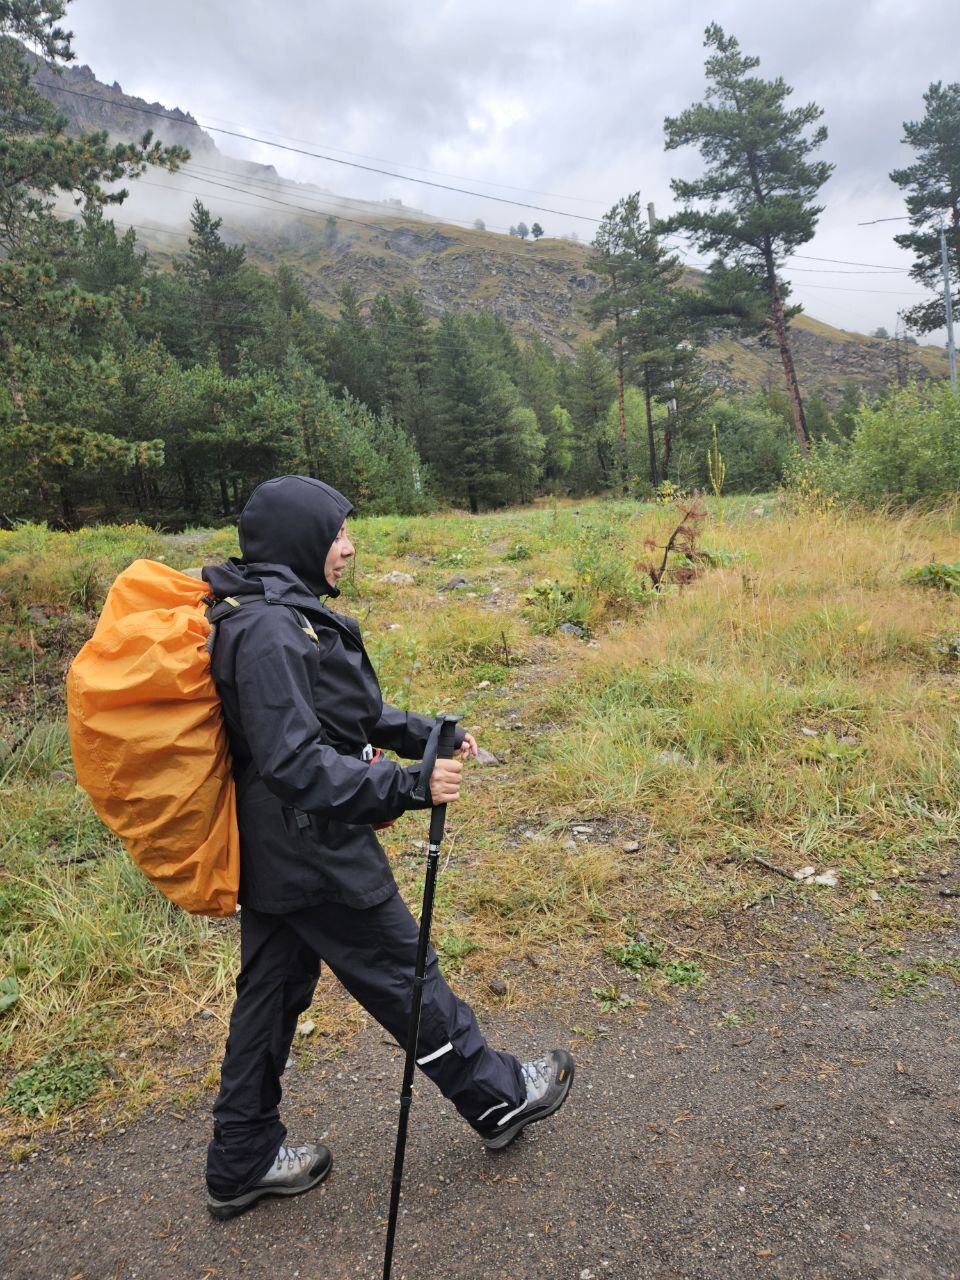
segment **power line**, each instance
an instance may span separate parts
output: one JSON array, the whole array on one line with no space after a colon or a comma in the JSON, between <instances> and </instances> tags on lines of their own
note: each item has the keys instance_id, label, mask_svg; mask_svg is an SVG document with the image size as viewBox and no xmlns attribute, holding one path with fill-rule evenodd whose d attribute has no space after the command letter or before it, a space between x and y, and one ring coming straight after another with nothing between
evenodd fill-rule
<instances>
[{"instance_id":1,"label":"power line","mask_svg":"<svg viewBox=\"0 0 960 1280\"><path fill-rule=\"evenodd\" d=\"M296 204L230 184L223 183L195 174L194 179L211 185L249 195L256 199L283 206L318 217L324 216L325 211ZM201 196L206 193L187 187L154 182L141 178L137 180L141 186L150 186L171 192ZM217 196L221 202L231 203L256 210L260 212L265 212L262 206L233 200L228 197ZM335 216L338 220L369 229L372 224L337 213Z\"/></svg>"},{"instance_id":2,"label":"power line","mask_svg":"<svg viewBox=\"0 0 960 1280\"><path fill-rule=\"evenodd\" d=\"M119 226L156 232L162 234L177 236L189 240L191 237L189 233L171 228L167 227L159 227L131 222L112 217L108 220Z\"/></svg>"},{"instance_id":3,"label":"power line","mask_svg":"<svg viewBox=\"0 0 960 1280\"><path fill-rule=\"evenodd\" d=\"M810 283L805 283L803 287L808 288L848 292L868 293L885 294L895 296L921 298L927 295L900 290L898 291L866 289L843 286L821 285Z\"/></svg>"},{"instance_id":4,"label":"power line","mask_svg":"<svg viewBox=\"0 0 960 1280\"><path fill-rule=\"evenodd\" d=\"M199 164L191 160L188 164L181 166L176 172L186 174L208 182L206 175L211 174L274 190L288 191L302 199L314 200L321 205L322 210L337 218L343 216L337 210L322 207L330 204L345 205L352 209L358 206L364 212L385 217L401 216L388 202L338 196L337 195L303 190L304 185L284 179L272 180L237 174L230 170ZM410 211L408 216L413 219L422 219L426 224L453 225L468 229L472 229L472 224L462 220L422 214L422 211ZM507 232L507 227L485 223L483 229ZM248 194L259 196L262 192L250 190Z\"/></svg>"},{"instance_id":5,"label":"power line","mask_svg":"<svg viewBox=\"0 0 960 1280\"><path fill-rule=\"evenodd\" d=\"M463 175L395 161L388 158L372 156L362 153L356 153L346 149L325 144L329 150L359 159L370 160L386 164L396 163L401 167L423 173L486 185L499 187L504 190L511 190L536 195L542 195L552 199L566 200L603 206L603 201L590 198L521 187L506 183L478 178L472 175ZM281 134L271 130L265 130L268 137L309 145L316 145L309 141L290 135ZM208 116L207 119L219 119L224 123L238 127L234 121L215 116Z\"/></svg>"},{"instance_id":6,"label":"power line","mask_svg":"<svg viewBox=\"0 0 960 1280\"><path fill-rule=\"evenodd\" d=\"M388 176L437 189L454 192L530 210L586 221L599 225L603 220L594 217L513 200L503 197L413 177L402 173L352 161L279 142L238 130L227 129L194 121L193 127L206 129L210 131L298 154L378 174L382 176ZM800 254L795 254L790 257L808 260L832 263L840 265L870 268L880 271L908 274L908 270L887 264L866 263ZM114 106L118 105L113 100L102 96L69 89L61 85L52 85L37 78L36 83L55 92L67 93L77 97L90 99ZM146 107L142 107L126 102L120 105L125 109L168 120L183 127L191 127L191 123L165 112ZM247 194L266 199L270 198L253 191L245 191L241 188L232 188ZM895 218L873 220L877 222L903 220ZM687 263L693 266L709 266L709 263ZM344 221L354 221L343 215L338 215ZM315 212L300 206L302 211ZM337 200L348 199L341 197L330 197ZM561 197L573 199L584 199L580 197ZM286 203L274 199L273 203ZM200 180L211 181L196 175ZM521 191L530 189L514 188ZM420 170L424 172L434 172L430 170ZM794 268L796 272L804 268ZM872 292L868 290L858 290L862 292ZM843 274L859 274L853 272ZM456 222L450 218L449 222Z\"/></svg>"},{"instance_id":7,"label":"power line","mask_svg":"<svg viewBox=\"0 0 960 1280\"><path fill-rule=\"evenodd\" d=\"M196 179L219 187L231 190L273 203L296 209L317 216L322 216L322 211L284 201L241 187L215 181L195 174ZM909 297L919 297L924 296L914 292L859 289L841 286L823 285L808 283L804 287L836 291L886 293ZM338 219L368 228L371 225L336 213ZM502 250L515 256L523 257L527 256L514 250ZM708 263L686 262L686 266L708 266ZM848 274L872 274L868 272L852 272ZM164 189L173 190L178 188L165 186ZM794 268L793 271L803 271L803 268ZM145 185L163 186L164 184L149 184ZM252 205L247 207L256 208L259 206ZM239 204L244 203L232 201Z\"/></svg>"},{"instance_id":8,"label":"power line","mask_svg":"<svg viewBox=\"0 0 960 1280\"><path fill-rule=\"evenodd\" d=\"M600 224L602 220L591 216L559 210L436 182L427 179L410 177L401 173L277 142L248 133L197 123L196 127L297 154L430 187L544 213ZM114 101L99 95L84 93L38 80L37 84L50 90L118 106ZM136 111L140 113L169 120L183 127L185 122L168 113L145 107L124 103L124 109Z\"/></svg>"},{"instance_id":9,"label":"power line","mask_svg":"<svg viewBox=\"0 0 960 1280\"><path fill-rule=\"evenodd\" d=\"M862 276L880 276L894 274L910 274L905 268L902 272L892 272L888 270L879 270L861 269L849 270L845 268L841 269L807 268L788 266L787 271L792 275L797 273L806 274L829 274L833 275L840 274Z\"/></svg>"},{"instance_id":10,"label":"power line","mask_svg":"<svg viewBox=\"0 0 960 1280\"><path fill-rule=\"evenodd\" d=\"M377 223L348 217L338 211L331 213L326 210L296 204L233 184L223 183L195 174L191 174L194 179L210 185L248 195L255 199L292 209L316 218L331 216L337 220L361 227L369 231L376 227ZM154 182L140 177L137 184L176 193L204 196L209 194L184 186ZM498 257L514 256L528 262L534 245L530 245L528 250L522 251L500 247L496 251ZM263 213L268 211L261 206L218 195L212 197L223 203L231 203Z\"/></svg>"},{"instance_id":11,"label":"power line","mask_svg":"<svg viewBox=\"0 0 960 1280\"><path fill-rule=\"evenodd\" d=\"M302 199L314 200L321 204L333 202L350 206L360 206L373 213L390 215L390 208L382 201L365 200L303 190L304 185L279 177L273 179L256 177L252 175L237 175L232 170L222 169L192 160L186 165L182 166L179 172L195 176L200 180L209 180L204 175L211 174L270 189L279 189L292 192ZM840 260L798 254L790 256L805 260L844 263L844 269L791 267L791 273L871 275L893 274L909 274L908 269L877 265L870 269L846 270L846 266L860 266ZM457 219L445 219L446 223L470 229L470 224ZM507 228L489 224L486 229L506 232ZM682 252L684 247L664 242L668 246ZM705 262L689 262L691 266L710 266ZM260 195L255 191L248 191L252 195Z\"/></svg>"},{"instance_id":12,"label":"power line","mask_svg":"<svg viewBox=\"0 0 960 1280\"><path fill-rule=\"evenodd\" d=\"M897 267L887 264L881 264L857 262L846 260L841 260L797 253L788 256L795 258L814 261L834 263L847 266L871 267L894 272L907 272L908 268Z\"/></svg>"}]
</instances>

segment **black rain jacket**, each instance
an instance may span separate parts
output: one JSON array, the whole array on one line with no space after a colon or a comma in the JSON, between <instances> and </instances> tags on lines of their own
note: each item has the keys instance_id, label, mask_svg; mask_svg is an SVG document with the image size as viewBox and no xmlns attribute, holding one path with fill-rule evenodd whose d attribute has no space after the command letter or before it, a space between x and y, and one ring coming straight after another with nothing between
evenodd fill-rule
<instances>
[{"instance_id":1,"label":"black rain jacket","mask_svg":"<svg viewBox=\"0 0 960 1280\"><path fill-rule=\"evenodd\" d=\"M203 569L203 576L216 600L235 599L211 610L217 624L212 665L233 756L241 850L240 903L267 913L281 913L332 900L358 909L376 905L396 892L396 884L381 845L370 825L430 804L414 797L420 766L402 767L383 757L371 765L359 758L366 743L414 760L421 759L435 721L385 705L356 621L326 608L313 593L338 594L322 577L325 556L351 506L336 490L304 477L282 477L257 488L240 517L242 559ZM315 640L302 628L305 621L315 630ZM268 559L248 560L250 552Z\"/></svg>"}]
</instances>

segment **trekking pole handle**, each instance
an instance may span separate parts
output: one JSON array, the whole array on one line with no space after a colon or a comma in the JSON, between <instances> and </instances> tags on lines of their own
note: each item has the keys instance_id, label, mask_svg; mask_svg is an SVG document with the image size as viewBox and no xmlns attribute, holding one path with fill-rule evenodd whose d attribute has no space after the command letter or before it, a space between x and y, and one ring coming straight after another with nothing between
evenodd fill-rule
<instances>
[{"instance_id":1,"label":"trekking pole handle","mask_svg":"<svg viewBox=\"0 0 960 1280\"><path fill-rule=\"evenodd\" d=\"M451 759L454 753L455 739L455 730L460 717L452 715L445 714L440 718L441 722L436 755L436 759ZM443 838L446 812L446 803L433 806L431 816L429 835L429 846L438 846Z\"/></svg>"}]
</instances>

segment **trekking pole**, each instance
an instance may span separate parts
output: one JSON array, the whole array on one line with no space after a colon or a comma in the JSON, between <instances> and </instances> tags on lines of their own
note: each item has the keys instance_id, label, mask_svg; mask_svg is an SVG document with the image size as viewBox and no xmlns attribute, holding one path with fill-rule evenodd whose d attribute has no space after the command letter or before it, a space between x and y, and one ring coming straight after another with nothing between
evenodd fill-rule
<instances>
[{"instance_id":1,"label":"trekking pole","mask_svg":"<svg viewBox=\"0 0 960 1280\"><path fill-rule=\"evenodd\" d=\"M384 1260L383 1280L390 1280L393 1250L399 1207L408 1122L412 1098L412 1088L418 1041L427 952L432 916L440 846L444 833L446 803L432 807L429 834L428 855L413 988L412 1003L400 1100L400 1109ZM424 772L428 772L427 788L434 759L450 759L453 754L457 716L443 715L438 719L435 757L429 746L424 759Z\"/></svg>"}]
</instances>

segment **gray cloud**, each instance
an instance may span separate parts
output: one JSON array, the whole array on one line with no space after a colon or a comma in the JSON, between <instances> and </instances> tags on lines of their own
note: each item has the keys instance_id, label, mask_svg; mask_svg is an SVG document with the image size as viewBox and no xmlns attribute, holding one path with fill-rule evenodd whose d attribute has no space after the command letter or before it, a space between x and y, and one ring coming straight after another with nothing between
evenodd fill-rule
<instances>
[{"instance_id":1,"label":"gray cloud","mask_svg":"<svg viewBox=\"0 0 960 1280\"><path fill-rule=\"evenodd\" d=\"M516 198L598 215L621 194L639 188L665 212L670 205L669 178L697 172L696 154L663 153L662 120L703 95L703 27L714 18L761 59L761 75L783 75L799 102L818 101L831 134L824 153L837 168L823 195L828 207L810 254L909 265L890 240L897 227L857 228L858 221L902 213L902 201L886 175L909 155L899 142L903 121L922 115L922 94L931 81L960 79L953 53L960 37L960 10L932 0L810 0L802 7L773 6L756 0L722 0L678 6L665 0L570 0L566 3L446 0L404 6L396 0L330 0L312 7L286 0L169 0L132 6L127 0L75 0L68 14L79 59L131 92L190 110L202 121L240 123L248 130L385 159L387 166L418 166L464 176L464 184L510 196L510 186L561 194L563 201L530 195ZM492 227L539 216L548 232L591 234L590 224L453 195L229 139L217 139L223 150L274 164L285 175L363 197L401 197L410 205L462 220L482 215ZM849 328L888 324L916 289L906 278L798 275L794 293L812 313ZM881 287L906 293L853 293Z\"/></svg>"}]
</instances>

